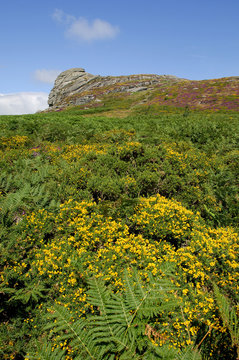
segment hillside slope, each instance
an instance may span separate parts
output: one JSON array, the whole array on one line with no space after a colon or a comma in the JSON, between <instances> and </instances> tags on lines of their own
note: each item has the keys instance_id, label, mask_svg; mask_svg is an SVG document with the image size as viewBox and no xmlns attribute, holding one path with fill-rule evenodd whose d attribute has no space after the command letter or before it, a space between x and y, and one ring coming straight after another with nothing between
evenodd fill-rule
<instances>
[{"instance_id":1,"label":"hillside slope","mask_svg":"<svg viewBox=\"0 0 239 360\"><path fill-rule=\"evenodd\" d=\"M229 77L218 79L204 80L198 81L179 78L171 75L163 75L145 74L122 76L97 76L87 73L81 68L76 68L65 71L59 75L49 96L49 105L52 110L60 109L65 107L79 105L83 107L99 107L105 104L112 95L127 99L128 108L133 108L138 105L142 105L147 106L152 105L178 107L207 110L239 110L239 77Z\"/></svg>"},{"instance_id":2,"label":"hillside slope","mask_svg":"<svg viewBox=\"0 0 239 360\"><path fill-rule=\"evenodd\" d=\"M152 75L137 75L117 83L110 77L103 82L79 69L75 72L75 80L67 83L67 73L57 79L54 91L57 99L56 86L62 99L50 107L52 111L18 116L0 116L0 311L0 360L75 360L79 359L102 360L130 359L137 360L239 360L238 328L239 278L239 147L239 113L235 111L214 112L175 107L182 93L165 101L174 105L166 106L159 104L162 90L181 88L191 94L200 90L189 81L170 77L156 77ZM84 96L97 96L84 104L73 106L75 100L81 101ZM227 84L235 84L236 80L227 79ZM221 91L227 91L223 85Z\"/></svg>"}]
</instances>

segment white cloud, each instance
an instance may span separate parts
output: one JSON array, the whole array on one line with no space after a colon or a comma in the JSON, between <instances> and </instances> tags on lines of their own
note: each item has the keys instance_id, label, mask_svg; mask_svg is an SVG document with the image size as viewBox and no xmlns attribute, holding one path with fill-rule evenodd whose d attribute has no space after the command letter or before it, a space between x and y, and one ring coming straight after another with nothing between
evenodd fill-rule
<instances>
[{"instance_id":1,"label":"white cloud","mask_svg":"<svg viewBox=\"0 0 239 360\"><path fill-rule=\"evenodd\" d=\"M52 16L54 20L58 21L59 22L63 22L64 20L64 13L63 11L59 9L55 9L55 10Z\"/></svg>"},{"instance_id":2,"label":"white cloud","mask_svg":"<svg viewBox=\"0 0 239 360\"><path fill-rule=\"evenodd\" d=\"M54 20L55 20L60 23L67 24L72 23L77 19L74 16L70 15L69 15L65 13L61 10L59 9L55 9L55 10L52 16Z\"/></svg>"},{"instance_id":3,"label":"white cloud","mask_svg":"<svg viewBox=\"0 0 239 360\"><path fill-rule=\"evenodd\" d=\"M53 19L62 24L66 27L65 33L66 37L73 38L80 40L86 41L99 40L114 38L119 32L119 27L112 25L108 22L100 19L96 19L91 22L89 22L86 18L82 17L77 18L73 16L66 14L62 10L56 9L53 14Z\"/></svg>"},{"instance_id":4,"label":"white cloud","mask_svg":"<svg viewBox=\"0 0 239 360\"><path fill-rule=\"evenodd\" d=\"M57 77L61 72L61 70L52 69L52 70L43 69L39 69L34 72L34 79L43 83L47 83L50 84L54 83L54 82Z\"/></svg>"},{"instance_id":5,"label":"white cloud","mask_svg":"<svg viewBox=\"0 0 239 360\"><path fill-rule=\"evenodd\" d=\"M30 114L48 108L47 99L48 101L48 93L42 92L19 92L21 93L4 94L0 94L0 115L11 115Z\"/></svg>"},{"instance_id":6,"label":"white cloud","mask_svg":"<svg viewBox=\"0 0 239 360\"><path fill-rule=\"evenodd\" d=\"M87 19L83 18L79 18L79 19L74 21L66 31L66 35L69 37L73 37L81 39L86 41L106 39L109 38L113 38L117 35L118 31L119 31L117 27L113 26L109 23L100 19L96 19L91 23L89 23Z\"/></svg>"}]
</instances>

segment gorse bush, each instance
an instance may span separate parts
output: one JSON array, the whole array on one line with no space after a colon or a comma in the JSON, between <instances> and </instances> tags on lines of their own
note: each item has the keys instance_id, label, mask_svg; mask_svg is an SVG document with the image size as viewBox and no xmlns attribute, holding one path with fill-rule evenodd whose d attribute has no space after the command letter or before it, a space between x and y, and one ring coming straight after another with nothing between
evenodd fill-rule
<instances>
[{"instance_id":1,"label":"gorse bush","mask_svg":"<svg viewBox=\"0 0 239 360\"><path fill-rule=\"evenodd\" d=\"M236 360L238 350L238 256L239 252L238 227L238 114L184 112L151 107L143 113L139 108L126 118L108 117L115 106L113 98L111 103L100 109L84 110L77 108L59 113L1 117L0 176L1 296L0 357L4 359L56 359L73 360L78 358L105 359L202 359ZM127 104L122 102L122 112ZM120 97L116 102L120 108Z\"/></svg>"},{"instance_id":2,"label":"gorse bush","mask_svg":"<svg viewBox=\"0 0 239 360\"><path fill-rule=\"evenodd\" d=\"M190 236L193 228L196 228L196 223L198 222L199 216L194 214L192 211L188 210L179 203L175 201L169 200L162 196L158 195L154 197L143 198L138 206L135 214L131 219L133 222L135 229L141 233L143 233L146 238L158 241L166 240L171 243L177 248L186 245L187 241L191 240Z\"/></svg>"},{"instance_id":3,"label":"gorse bush","mask_svg":"<svg viewBox=\"0 0 239 360\"><path fill-rule=\"evenodd\" d=\"M210 337L218 332L225 335L220 343L221 347L228 345L227 333L218 316L211 284L212 280L234 298L238 298L238 272L234 272L238 265L238 235L230 229L211 229L205 226L202 220L177 202L158 196L141 200L134 215L129 219L130 226L101 214L101 204L87 201L77 202L71 200L61 205L58 213L42 210L25 217L18 225L23 235L16 240L12 252L20 254L18 264L8 256L6 260L7 266L2 276L6 287L2 289L7 300L6 313L13 306L27 310L33 307L37 313L45 307L50 299L64 305L77 318L93 312L95 304L91 304L87 296L87 278L93 275L104 280L116 293L124 289L123 270L137 267L140 275L146 284L150 281L149 274L167 279L169 276L164 264L171 264L173 271L170 276L172 286L178 290L177 300L180 305L176 311L162 312L160 316L151 321L151 326L161 326L161 337L167 340L173 348L180 349L203 339L203 335L197 335L210 328Z\"/></svg>"},{"instance_id":4,"label":"gorse bush","mask_svg":"<svg viewBox=\"0 0 239 360\"><path fill-rule=\"evenodd\" d=\"M110 292L103 282L96 278L93 278L88 281L90 287L87 293L89 302L93 307L92 313L86 319L74 320L71 313L62 306L56 305L50 312L49 318L50 322L46 329L51 329L53 338L55 333L60 334L60 339L65 345L63 348L67 354L71 354L75 359L113 359L116 357L123 359L131 358L136 359L201 359L199 353L191 347L187 347L184 351L177 350L171 347L166 345L166 340L160 330L160 326L152 327L152 320L163 313L175 310L178 304L173 287L169 279L157 279L150 275L148 283L146 284L140 280L136 272L131 274L124 274L123 278L125 289L123 292L115 294ZM37 351L35 358L46 358L41 356L41 351ZM59 349L53 351L58 359ZM51 350L54 349L54 343L51 343ZM28 355L31 359L35 356Z\"/></svg>"}]
</instances>

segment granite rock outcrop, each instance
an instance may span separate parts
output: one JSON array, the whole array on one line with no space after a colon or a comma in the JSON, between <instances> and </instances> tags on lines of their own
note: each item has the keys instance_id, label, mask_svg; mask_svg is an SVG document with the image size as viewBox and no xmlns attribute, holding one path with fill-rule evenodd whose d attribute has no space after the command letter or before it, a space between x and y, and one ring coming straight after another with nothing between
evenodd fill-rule
<instances>
[{"instance_id":1,"label":"granite rock outcrop","mask_svg":"<svg viewBox=\"0 0 239 360\"><path fill-rule=\"evenodd\" d=\"M55 81L54 86L49 95L48 103L50 107L56 108L60 106L75 105L79 105L86 104L92 101L100 102L101 101L97 96L102 97L100 96L112 93L133 93L153 89L154 86L168 80L172 83L183 80L175 76L165 75L144 74L121 76L98 76L85 72L85 70L81 68L74 68L65 71L60 74Z\"/></svg>"},{"instance_id":2,"label":"granite rock outcrop","mask_svg":"<svg viewBox=\"0 0 239 360\"><path fill-rule=\"evenodd\" d=\"M82 87L88 83L91 80L95 78L95 76L91 74L85 72L84 68L74 68L65 71L60 74L55 81L54 86L49 95L48 102L50 107L62 102L64 98L70 95L80 91Z\"/></svg>"}]
</instances>

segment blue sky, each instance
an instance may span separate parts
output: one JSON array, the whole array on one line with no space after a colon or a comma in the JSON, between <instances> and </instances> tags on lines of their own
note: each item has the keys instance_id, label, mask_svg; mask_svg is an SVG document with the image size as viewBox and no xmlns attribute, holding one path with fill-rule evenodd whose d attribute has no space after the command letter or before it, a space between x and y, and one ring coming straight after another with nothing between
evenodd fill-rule
<instances>
[{"instance_id":1,"label":"blue sky","mask_svg":"<svg viewBox=\"0 0 239 360\"><path fill-rule=\"evenodd\" d=\"M0 114L21 113L25 110L17 110L17 104L25 101L26 111L30 112L29 100L40 108L46 107L47 96L58 73L73 67L82 67L92 74L107 75L120 75L144 73L169 74L196 80L238 75L239 53L239 0L91 0L35 0L1 0L0 21ZM14 102L15 109L11 110Z\"/></svg>"}]
</instances>

